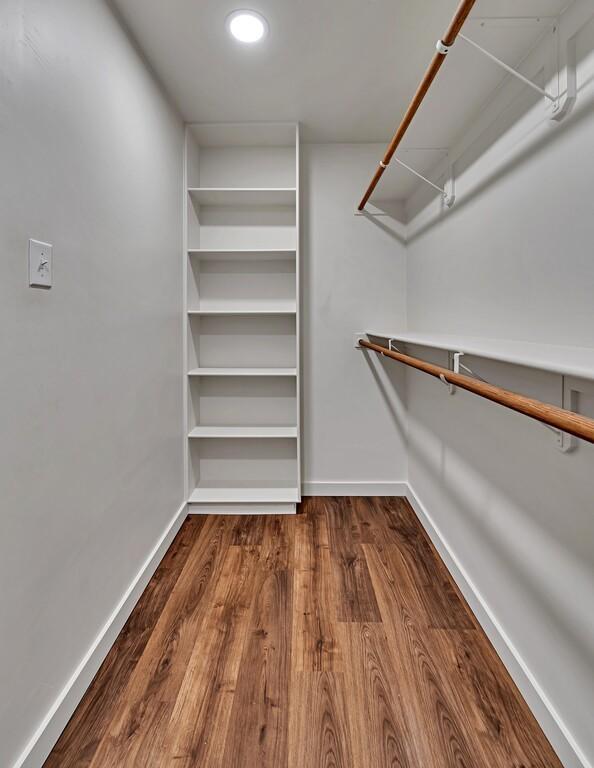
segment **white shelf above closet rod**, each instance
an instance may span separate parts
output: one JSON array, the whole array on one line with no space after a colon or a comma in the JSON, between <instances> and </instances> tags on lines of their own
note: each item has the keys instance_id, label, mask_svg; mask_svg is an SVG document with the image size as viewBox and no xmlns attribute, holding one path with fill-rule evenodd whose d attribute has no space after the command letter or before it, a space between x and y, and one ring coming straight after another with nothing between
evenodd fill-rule
<instances>
[{"instance_id":1,"label":"white shelf above closet rod","mask_svg":"<svg viewBox=\"0 0 594 768\"><path fill-rule=\"evenodd\" d=\"M515 340L432 333L407 333L378 330L364 331L364 336L389 340L415 346L421 346L444 350L454 353L460 353L573 377L594 380L594 348L564 345L558 345ZM362 334L358 333L354 336L359 339Z\"/></svg>"}]
</instances>

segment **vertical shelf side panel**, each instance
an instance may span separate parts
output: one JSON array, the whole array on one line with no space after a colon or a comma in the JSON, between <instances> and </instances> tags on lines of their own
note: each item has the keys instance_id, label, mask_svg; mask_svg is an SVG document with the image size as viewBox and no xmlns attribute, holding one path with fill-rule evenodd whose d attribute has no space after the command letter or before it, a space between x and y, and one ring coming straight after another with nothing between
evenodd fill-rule
<instances>
[{"instance_id":1,"label":"vertical shelf side panel","mask_svg":"<svg viewBox=\"0 0 594 768\"><path fill-rule=\"evenodd\" d=\"M189 422L189 385L187 373L189 369L188 354L188 316L187 312L188 302L188 273L189 265L187 255L189 246L188 235L188 197L187 193L188 183L188 160L190 135L189 127L186 126L184 136L182 186L182 213L183 219L182 248L182 352L182 437L184 442L183 447L183 472L184 498L188 500L190 492L190 463L189 446L187 438L187 430Z\"/></svg>"},{"instance_id":2,"label":"vertical shelf side panel","mask_svg":"<svg viewBox=\"0 0 594 768\"><path fill-rule=\"evenodd\" d=\"M301 361L302 357L301 348L301 254L300 250L301 242L301 221L300 158L300 127L298 123L295 127L295 167L296 205L296 229L295 233L296 253L295 257L296 285L296 407L297 443L297 488L299 502L301 499L302 475L301 430L302 426L301 417Z\"/></svg>"}]
</instances>

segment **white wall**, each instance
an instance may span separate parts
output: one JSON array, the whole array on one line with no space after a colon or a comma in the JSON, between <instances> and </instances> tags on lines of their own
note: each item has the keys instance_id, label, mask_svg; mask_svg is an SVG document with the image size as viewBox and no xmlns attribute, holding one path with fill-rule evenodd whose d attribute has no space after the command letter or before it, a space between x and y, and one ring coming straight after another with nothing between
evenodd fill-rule
<instances>
[{"instance_id":1,"label":"white wall","mask_svg":"<svg viewBox=\"0 0 594 768\"><path fill-rule=\"evenodd\" d=\"M0 506L0 766L12 766L182 502L181 297L181 209L182 125L105 3L100 0L3 0L0 29L0 385ZM27 286L27 241L31 236L54 244L54 286L50 291Z\"/></svg>"},{"instance_id":2,"label":"white wall","mask_svg":"<svg viewBox=\"0 0 594 768\"><path fill-rule=\"evenodd\" d=\"M409 474L411 486L550 705L584 764L594 764L594 479L594 447L583 443L575 454L563 455L556 450L553 435L532 421L461 391L451 398L440 383L412 371L407 375L409 416ZM409 330L521 339L594 347L594 223L592 193L594 178L594 99L592 94L594 22L588 23L577 36L580 93L578 108L571 119L554 129L544 121L542 105L525 96L501 114L496 140L491 127L458 162L458 201L451 214L423 226L413 221L408 266ZM559 404L560 377L472 358L469 365L489 381ZM416 353L444 364L445 355L416 348ZM594 417L594 397L582 398L583 412ZM573 31L566 21L563 34ZM567 765L579 764L566 755ZM541 708L543 724L549 718Z\"/></svg>"},{"instance_id":3,"label":"white wall","mask_svg":"<svg viewBox=\"0 0 594 768\"><path fill-rule=\"evenodd\" d=\"M377 482L394 484L406 480L405 419L401 402L404 374L395 367L387 371L375 360L354 350L353 334L371 326L404 327L406 316L406 250L392 219L354 216L356 205L382 150L381 145L362 145L305 145L302 149L301 177L303 209L302 231L303 373L303 474L305 493L380 491Z\"/></svg>"}]
</instances>

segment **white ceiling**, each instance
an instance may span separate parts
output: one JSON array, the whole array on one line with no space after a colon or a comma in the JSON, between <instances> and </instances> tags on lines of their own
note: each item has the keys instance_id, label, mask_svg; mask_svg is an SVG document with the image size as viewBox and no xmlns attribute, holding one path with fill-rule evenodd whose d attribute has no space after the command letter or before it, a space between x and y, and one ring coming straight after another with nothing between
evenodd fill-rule
<instances>
[{"instance_id":1,"label":"white ceiling","mask_svg":"<svg viewBox=\"0 0 594 768\"><path fill-rule=\"evenodd\" d=\"M306 139L318 141L382 141L391 135L431 57L436 39L441 36L459 1L455 0L113 0L122 17L187 121L300 121L304 127ZM270 22L270 34L263 44L250 47L235 43L226 33L224 21L229 11L246 6L261 12ZM555 14L568 0L478 0L472 16ZM502 77L497 67L470 53L469 62L493 77L495 83ZM522 55L522 47L538 29L520 28L521 43L513 59ZM499 28L497 38L518 37L517 30Z\"/></svg>"},{"instance_id":2,"label":"white ceiling","mask_svg":"<svg viewBox=\"0 0 594 768\"><path fill-rule=\"evenodd\" d=\"M187 122L260 121L300 121L305 141L328 142L386 141L391 137L433 53L435 42L444 32L459 0L111 0ZM460 40L450 55L404 143L414 147L448 147L501 80L503 72ZM494 28L481 26L479 17L555 16L569 0L478 0L465 31L512 65L519 61L545 30L544 25L522 24ZM243 46L231 40L225 29L225 18L234 9L247 7L261 12L269 21L270 33L262 45Z\"/></svg>"}]
</instances>

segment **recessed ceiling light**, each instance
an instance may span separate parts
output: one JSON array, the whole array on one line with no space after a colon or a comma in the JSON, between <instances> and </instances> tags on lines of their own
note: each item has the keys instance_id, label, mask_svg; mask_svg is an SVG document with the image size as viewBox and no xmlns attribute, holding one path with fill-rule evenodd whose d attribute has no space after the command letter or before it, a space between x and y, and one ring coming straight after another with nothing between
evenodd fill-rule
<instances>
[{"instance_id":1,"label":"recessed ceiling light","mask_svg":"<svg viewBox=\"0 0 594 768\"><path fill-rule=\"evenodd\" d=\"M236 10L227 17L226 24L228 30L235 39L243 43L253 44L262 40L266 35L268 31L268 24L265 18L260 14L254 11L248 10Z\"/></svg>"}]
</instances>

